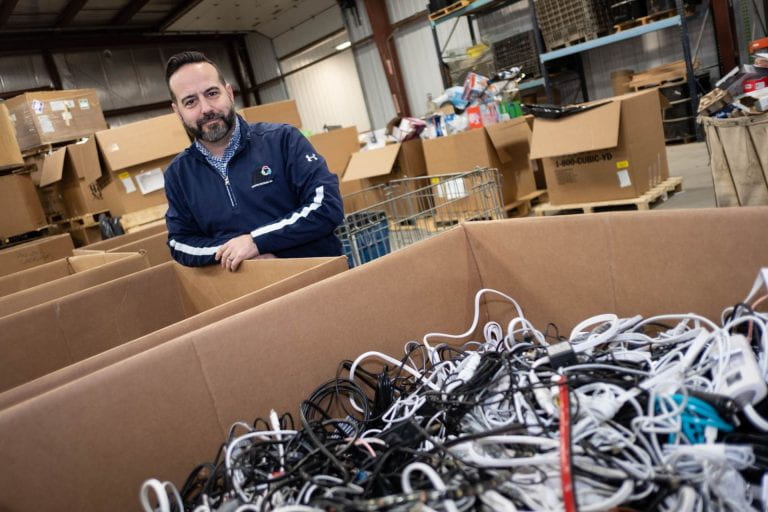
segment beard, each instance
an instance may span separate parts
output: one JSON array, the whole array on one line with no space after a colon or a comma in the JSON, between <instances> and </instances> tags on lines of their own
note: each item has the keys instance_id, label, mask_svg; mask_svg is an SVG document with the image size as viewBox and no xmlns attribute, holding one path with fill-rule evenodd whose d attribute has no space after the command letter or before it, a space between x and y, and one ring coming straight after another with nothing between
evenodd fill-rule
<instances>
[{"instance_id":1,"label":"beard","mask_svg":"<svg viewBox=\"0 0 768 512\"><path fill-rule=\"evenodd\" d=\"M230 131L234 125L235 121L235 111L233 107L230 107L227 113L223 114L214 112L206 114L201 118L197 120L195 124L191 126L184 121L184 125L189 134L195 138L208 142L217 142L223 139ZM206 127L203 125L216 119L218 122Z\"/></svg>"}]
</instances>

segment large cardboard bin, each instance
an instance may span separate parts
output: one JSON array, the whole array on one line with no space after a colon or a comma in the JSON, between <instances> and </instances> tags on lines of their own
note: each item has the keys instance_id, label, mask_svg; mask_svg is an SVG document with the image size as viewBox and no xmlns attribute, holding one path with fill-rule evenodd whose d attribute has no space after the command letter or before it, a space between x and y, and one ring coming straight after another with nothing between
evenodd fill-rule
<instances>
[{"instance_id":1,"label":"large cardboard bin","mask_svg":"<svg viewBox=\"0 0 768 512\"><path fill-rule=\"evenodd\" d=\"M624 316L692 311L717 319L722 309L744 299L760 267L768 264L768 240L762 235L768 220L768 207L685 211L623 212L592 216L511 219L504 221L469 223L428 240L188 334L0 411L0 456L9 469L0 481L0 507L12 510L76 510L137 509L139 485L150 476L181 485L196 464L209 460L225 439L232 422L268 416L270 409L295 412L301 400L319 385L335 375L339 363L373 349L402 356L404 343L430 332L463 333L473 320L473 297L479 289L489 287L509 293L519 301L531 321L541 328L553 321L563 333L588 316L608 312ZM491 298L482 303L481 322L495 319L505 326L513 307Z\"/></svg>"},{"instance_id":2,"label":"large cardboard bin","mask_svg":"<svg viewBox=\"0 0 768 512\"><path fill-rule=\"evenodd\" d=\"M36 267L7 276L0 277L0 318L54 299L145 269L150 266L145 254L141 253L109 253L80 256L74 256ZM3 293L3 290L17 289L9 293Z\"/></svg>"},{"instance_id":3,"label":"large cardboard bin","mask_svg":"<svg viewBox=\"0 0 768 512\"><path fill-rule=\"evenodd\" d=\"M5 355L0 360L0 391L4 391L165 328L171 328L163 334L162 342L200 326L194 322L183 323L204 312L251 294L276 283L281 285L276 289L285 293L346 269L346 258L283 259L246 261L238 272L227 272L219 266L192 268L170 262L125 276L24 310L0 319L0 351ZM229 314L254 305L252 296L225 311ZM260 297L274 298L273 291L268 291Z\"/></svg>"},{"instance_id":4,"label":"large cardboard bin","mask_svg":"<svg viewBox=\"0 0 768 512\"><path fill-rule=\"evenodd\" d=\"M62 234L48 237L0 250L0 277L73 255L74 248L72 240L69 234Z\"/></svg>"},{"instance_id":5,"label":"large cardboard bin","mask_svg":"<svg viewBox=\"0 0 768 512\"><path fill-rule=\"evenodd\" d=\"M556 120L535 119L531 146L531 159L542 159L550 204L557 205L635 198L643 194L651 187L669 176L661 113L660 93L654 89L594 102L594 108Z\"/></svg>"}]
</instances>

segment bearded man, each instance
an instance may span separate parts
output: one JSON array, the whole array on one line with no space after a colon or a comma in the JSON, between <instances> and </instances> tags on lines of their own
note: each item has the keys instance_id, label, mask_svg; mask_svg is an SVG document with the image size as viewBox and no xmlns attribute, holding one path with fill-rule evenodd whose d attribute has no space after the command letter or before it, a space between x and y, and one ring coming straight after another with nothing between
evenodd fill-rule
<instances>
[{"instance_id":1,"label":"bearded man","mask_svg":"<svg viewBox=\"0 0 768 512\"><path fill-rule=\"evenodd\" d=\"M166 80L172 100L173 111L179 116L194 142L174 159L165 172L165 190L169 205L166 216L169 248L174 259L183 265L200 266L218 263L234 272L243 260L262 257L313 257L342 255L342 247L333 230L343 221L343 208L336 176L328 170L325 160L296 128L283 124L261 123L249 124L235 112L233 88L224 79L218 67L201 52L190 51L172 55L166 66Z\"/></svg>"}]
</instances>

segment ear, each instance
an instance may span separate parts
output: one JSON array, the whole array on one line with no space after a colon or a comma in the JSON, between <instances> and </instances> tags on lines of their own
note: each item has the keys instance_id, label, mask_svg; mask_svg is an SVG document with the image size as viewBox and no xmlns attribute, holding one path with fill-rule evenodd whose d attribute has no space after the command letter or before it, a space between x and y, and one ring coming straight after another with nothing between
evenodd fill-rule
<instances>
[{"instance_id":1,"label":"ear","mask_svg":"<svg viewBox=\"0 0 768 512\"><path fill-rule=\"evenodd\" d=\"M175 101L172 101L171 104L172 109L181 119L181 115L180 113L177 105Z\"/></svg>"},{"instance_id":2,"label":"ear","mask_svg":"<svg viewBox=\"0 0 768 512\"><path fill-rule=\"evenodd\" d=\"M225 84L225 88L229 97L232 102L234 102L234 95L233 90L231 84L227 83Z\"/></svg>"}]
</instances>

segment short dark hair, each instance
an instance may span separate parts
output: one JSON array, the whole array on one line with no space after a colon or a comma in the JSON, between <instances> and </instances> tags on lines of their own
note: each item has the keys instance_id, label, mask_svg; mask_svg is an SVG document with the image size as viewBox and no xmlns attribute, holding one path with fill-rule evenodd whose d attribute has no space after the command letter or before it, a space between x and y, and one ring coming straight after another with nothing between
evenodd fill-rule
<instances>
[{"instance_id":1,"label":"short dark hair","mask_svg":"<svg viewBox=\"0 0 768 512\"><path fill-rule=\"evenodd\" d=\"M216 69L220 81L223 86L226 82L218 66L204 54L198 51L184 51L176 54L170 57L166 64L166 74L165 72L166 82L172 99L175 103L176 99L174 94L170 87L170 79L180 68L186 65L203 62L210 64Z\"/></svg>"}]
</instances>

